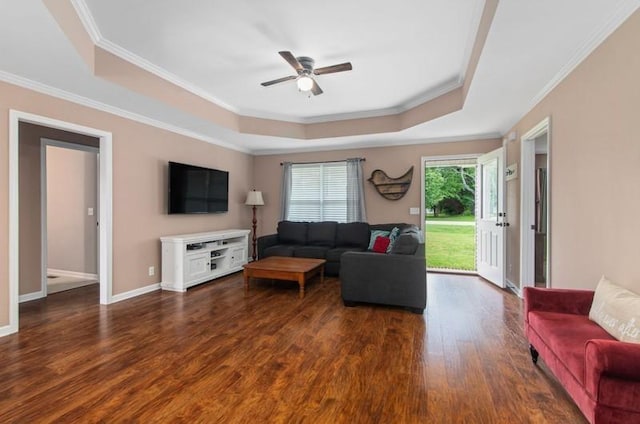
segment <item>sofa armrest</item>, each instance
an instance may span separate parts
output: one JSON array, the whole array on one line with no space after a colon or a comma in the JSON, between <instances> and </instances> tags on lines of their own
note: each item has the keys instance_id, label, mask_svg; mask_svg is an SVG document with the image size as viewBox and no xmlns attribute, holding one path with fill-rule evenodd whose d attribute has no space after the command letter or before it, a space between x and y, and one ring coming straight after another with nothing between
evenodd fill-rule
<instances>
[{"instance_id":1,"label":"sofa armrest","mask_svg":"<svg viewBox=\"0 0 640 424\"><path fill-rule=\"evenodd\" d=\"M588 393L597 401L602 398L601 388L605 379L619 380L636 386L635 395L635 410L639 410L640 400L640 344L630 343L615 340L593 339L588 341L585 346L585 387ZM633 393L626 392L623 396L630 397Z\"/></svg>"},{"instance_id":2,"label":"sofa armrest","mask_svg":"<svg viewBox=\"0 0 640 424\"><path fill-rule=\"evenodd\" d=\"M593 301L594 291L588 290L555 289L524 287L524 319L527 324L529 311L537 311L554 312L581 315L588 315Z\"/></svg>"},{"instance_id":3,"label":"sofa armrest","mask_svg":"<svg viewBox=\"0 0 640 424\"><path fill-rule=\"evenodd\" d=\"M257 255L258 259L264 258L264 250L268 248L277 244L278 242L278 234L272 234L263 236L257 238Z\"/></svg>"}]
</instances>

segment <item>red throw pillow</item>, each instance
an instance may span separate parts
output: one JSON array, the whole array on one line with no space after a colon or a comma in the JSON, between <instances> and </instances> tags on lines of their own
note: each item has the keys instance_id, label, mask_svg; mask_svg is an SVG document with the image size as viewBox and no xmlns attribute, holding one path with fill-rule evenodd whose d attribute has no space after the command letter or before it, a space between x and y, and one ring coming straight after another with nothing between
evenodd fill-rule
<instances>
[{"instance_id":1,"label":"red throw pillow","mask_svg":"<svg viewBox=\"0 0 640 424\"><path fill-rule=\"evenodd\" d=\"M390 243L390 238L388 237L378 236L376 239L372 250L375 252L382 253L386 253L388 247Z\"/></svg>"}]
</instances>

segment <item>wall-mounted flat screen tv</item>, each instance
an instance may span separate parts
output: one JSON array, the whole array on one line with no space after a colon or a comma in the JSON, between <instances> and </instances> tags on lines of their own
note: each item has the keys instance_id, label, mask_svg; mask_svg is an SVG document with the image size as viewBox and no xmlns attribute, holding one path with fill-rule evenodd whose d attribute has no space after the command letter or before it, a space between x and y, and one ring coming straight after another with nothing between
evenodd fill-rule
<instances>
[{"instance_id":1,"label":"wall-mounted flat screen tv","mask_svg":"<svg viewBox=\"0 0 640 424\"><path fill-rule=\"evenodd\" d=\"M168 214L200 214L228 212L228 172L185 164L173 162L169 162L169 195Z\"/></svg>"}]
</instances>

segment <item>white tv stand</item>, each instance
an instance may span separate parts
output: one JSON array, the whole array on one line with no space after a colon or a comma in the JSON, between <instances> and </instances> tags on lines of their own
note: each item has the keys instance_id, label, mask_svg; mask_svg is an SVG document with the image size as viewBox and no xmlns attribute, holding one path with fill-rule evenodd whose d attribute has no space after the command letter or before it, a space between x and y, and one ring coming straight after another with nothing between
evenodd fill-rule
<instances>
[{"instance_id":1,"label":"white tv stand","mask_svg":"<svg viewBox=\"0 0 640 424\"><path fill-rule=\"evenodd\" d=\"M243 269L243 265L247 263L248 253L248 235L251 230L234 229L228 230L161 237L162 249L162 275L161 288L165 290L185 292L187 288Z\"/></svg>"}]
</instances>

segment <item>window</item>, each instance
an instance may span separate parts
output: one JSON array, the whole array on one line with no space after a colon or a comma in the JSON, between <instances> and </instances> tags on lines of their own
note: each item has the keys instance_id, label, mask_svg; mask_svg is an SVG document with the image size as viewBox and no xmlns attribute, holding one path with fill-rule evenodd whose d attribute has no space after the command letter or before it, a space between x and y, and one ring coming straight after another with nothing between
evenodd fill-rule
<instances>
[{"instance_id":1,"label":"window","mask_svg":"<svg viewBox=\"0 0 640 424\"><path fill-rule=\"evenodd\" d=\"M304 164L291 164L291 188L286 219L293 221L330 221L347 222L347 162L339 162Z\"/></svg>"},{"instance_id":2,"label":"window","mask_svg":"<svg viewBox=\"0 0 640 424\"><path fill-rule=\"evenodd\" d=\"M359 158L351 158L343 161L316 163L301 163L295 164L288 162L283 163L283 171L280 220L309 221L366 222L362 163L365 159Z\"/></svg>"}]
</instances>

